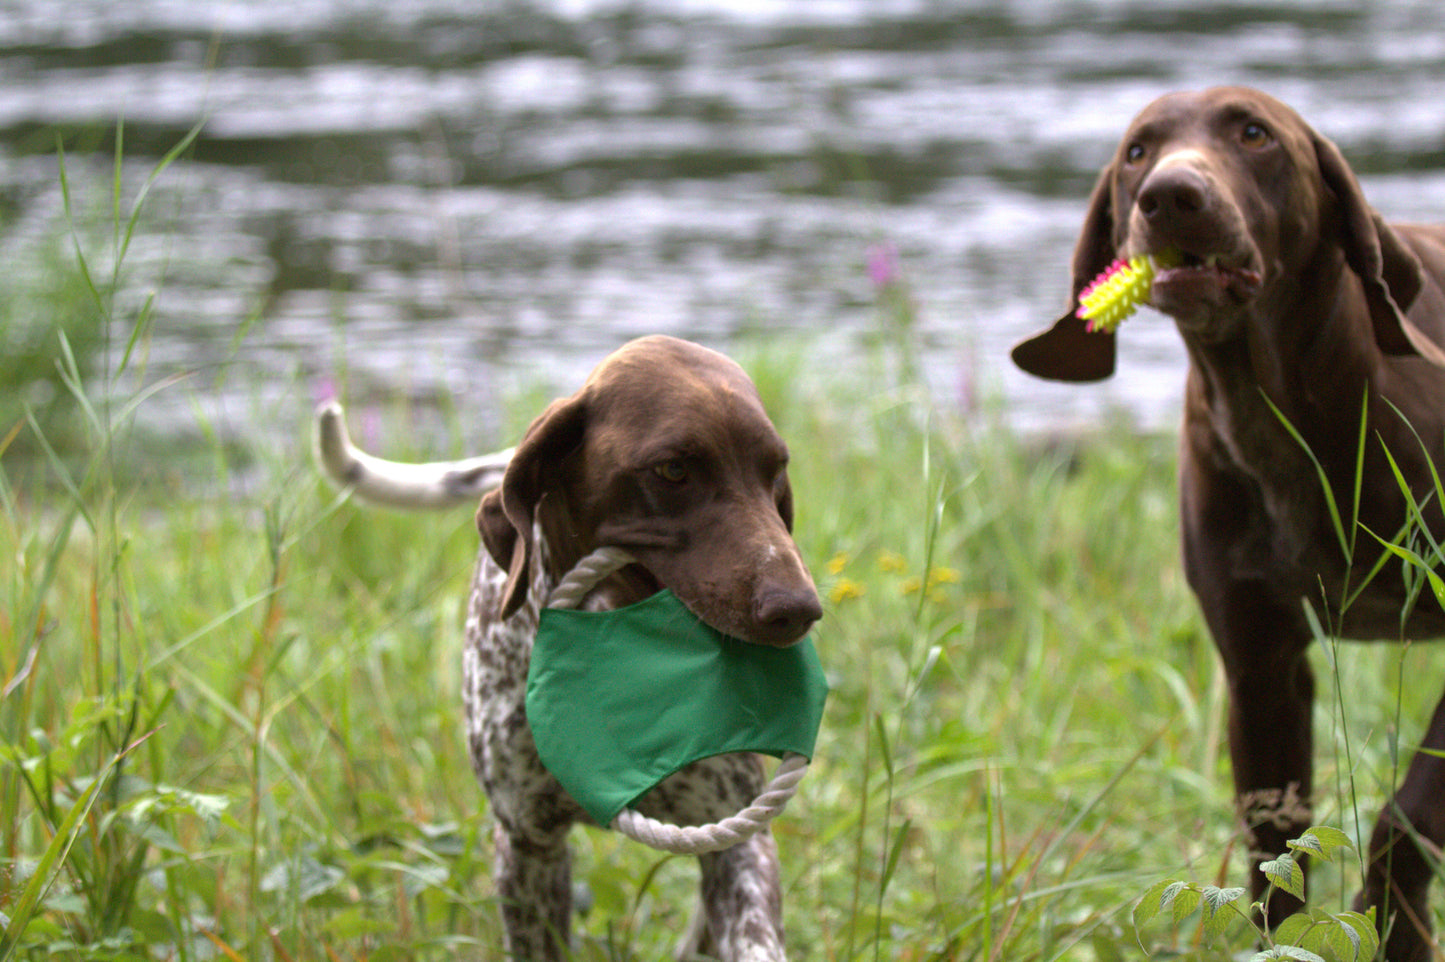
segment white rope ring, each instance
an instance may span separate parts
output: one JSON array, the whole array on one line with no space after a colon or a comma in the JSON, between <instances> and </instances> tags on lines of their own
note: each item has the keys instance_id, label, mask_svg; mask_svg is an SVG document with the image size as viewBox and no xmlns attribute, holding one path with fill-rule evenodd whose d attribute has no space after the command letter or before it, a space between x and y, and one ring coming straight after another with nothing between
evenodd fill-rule
<instances>
[{"instance_id":1,"label":"white rope ring","mask_svg":"<svg viewBox=\"0 0 1445 962\"><path fill-rule=\"evenodd\" d=\"M676 854L705 854L733 847L754 835L781 813L793 796L810 762L806 756L788 751L783 757L772 779L754 801L735 815L714 823L694 826L677 826L650 818L626 807L612 820L611 827L630 838L656 849ZM636 559L620 548L603 546L579 561L554 588L546 605L552 608L575 608L599 581Z\"/></svg>"}]
</instances>

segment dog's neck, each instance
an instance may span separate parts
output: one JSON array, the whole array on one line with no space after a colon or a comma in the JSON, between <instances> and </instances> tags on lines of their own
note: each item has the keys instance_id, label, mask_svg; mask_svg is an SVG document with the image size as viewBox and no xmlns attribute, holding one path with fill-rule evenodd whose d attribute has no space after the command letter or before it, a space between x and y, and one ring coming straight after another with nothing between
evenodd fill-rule
<instances>
[{"instance_id":1,"label":"dog's neck","mask_svg":"<svg viewBox=\"0 0 1445 962\"><path fill-rule=\"evenodd\" d=\"M1370 332L1350 329L1361 318L1364 295L1358 278L1344 266L1343 255L1336 249L1316 256L1308 267L1315 281L1300 290L1285 293L1265 292L1230 338L1211 343L1180 329L1190 361L1184 420L1193 425L1208 424L1230 448L1231 459L1246 469L1300 451L1285 424L1286 420L1322 458L1329 458L1343 435L1351 447L1340 454L1352 461L1362 401L1378 358L1369 354Z\"/></svg>"}]
</instances>

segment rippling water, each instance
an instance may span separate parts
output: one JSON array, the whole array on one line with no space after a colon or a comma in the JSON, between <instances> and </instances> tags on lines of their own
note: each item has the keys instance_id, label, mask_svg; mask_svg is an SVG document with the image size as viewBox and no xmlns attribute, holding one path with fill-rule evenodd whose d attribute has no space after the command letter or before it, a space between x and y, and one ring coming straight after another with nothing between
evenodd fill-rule
<instances>
[{"instance_id":1,"label":"rippling water","mask_svg":"<svg viewBox=\"0 0 1445 962\"><path fill-rule=\"evenodd\" d=\"M542 378L568 390L593 362L628 336L662 330L727 349L739 336L764 331L817 335L821 366L844 378L880 322L872 269L896 269L912 295L930 383L944 405L996 390L1022 427L1067 427L1119 406L1150 427L1174 421L1182 359L1171 326L1153 314L1130 322L1118 377L1097 388L1052 387L1012 371L1006 347L1057 314L1067 291L1066 266L1090 184L1129 117L1159 92L1224 82L1257 85L1292 103L1351 157L1373 202L1389 216L1445 220L1445 37L1434 2L1145 2L904 0L682 0L471 3L219 0L10 0L0 4L0 249L17 272L33 264L29 251L64 224L54 142L62 130L79 219L103 241L116 118L124 118L127 190L138 189L165 151L204 119L195 146L157 180L126 264L132 297L156 296L146 378L196 372L146 405L145 416L170 431L190 431L198 412L223 433L252 437L267 422L289 437L320 385L337 380L353 406L375 396L411 395L422 409L452 396L463 410L486 411L500 390ZM480 417L465 445L495 443L495 423Z\"/></svg>"}]
</instances>

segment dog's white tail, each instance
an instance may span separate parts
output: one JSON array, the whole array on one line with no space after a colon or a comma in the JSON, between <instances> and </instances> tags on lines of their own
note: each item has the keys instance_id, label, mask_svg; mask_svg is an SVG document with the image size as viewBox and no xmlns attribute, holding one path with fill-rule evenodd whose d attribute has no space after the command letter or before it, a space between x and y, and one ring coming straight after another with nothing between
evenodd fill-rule
<instances>
[{"instance_id":1,"label":"dog's white tail","mask_svg":"<svg viewBox=\"0 0 1445 962\"><path fill-rule=\"evenodd\" d=\"M335 400L323 403L316 411L316 455L329 479L339 486L350 489L356 497L371 504L406 509L441 509L476 502L482 494L500 485L514 448L457 461L408 464L381 459L367 454L353 445L346 428L343 407Z\"/></svg>"}]
</instances>

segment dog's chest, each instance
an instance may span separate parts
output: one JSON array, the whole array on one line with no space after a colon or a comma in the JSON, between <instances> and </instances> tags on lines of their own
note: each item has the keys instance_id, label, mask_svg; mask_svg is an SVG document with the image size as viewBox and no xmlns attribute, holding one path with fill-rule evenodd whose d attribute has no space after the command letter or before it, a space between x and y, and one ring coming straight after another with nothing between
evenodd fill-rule
<instances>
[{"instance_id":1,"label":"dog's chest","mask_svg":"<svg viewBox=\"0 0 1445 962\"><path fill-rule=\"evenodd\" d=\"M1227 538L1230 575L1237 579L1266 583L1294 608L1299 597L1340 599L1346 586L1357 582L1382 552L1375 542L1351 530L1358 509L1360 525L1392 536L1405 518L1387 465L1366 463L1363 489L1358 507L1354 497L1357 420L1315 418L1311 423L1339 424L1346 437L1322 437L1307 426L1295 426L1302 439L1297 439L1255 389L1253 395L1236 397L1236 405L1191 406L1185 429L1194 440L1193 463L1185 469L1213 472L1230 478L1241 495L1221 508L1233 514L1237 523L1229 526L1230 535L1208 524L1195 527L1204 537ZM1340 626L1349 637L1376 637L1397 631L1404 594L1398 577L1374 578L1366 590L1354 596ZM1358 574L1351 576L1338 530L1354 537ZM1432 610L1422 616L1417 606L1416 622L1421 629L1445 628L1445 623ZM1322 471L1329 477L1334 501L1327 497ZM1386 488L1371 484L1371 477L1389 480ZM1300 441L1316 454L1313 460Z\"/></svg>"},{"instance_id":2,"label":"dog's chest","mask_svg":"<svg viewBox=\"0 0 1445 962\"><path fill-rule=\"evenodd\" d=\"M527 825L536 828L573 821L586 816L541 762L526 715L526 692L529 668L542 606L553 589L545 543L538 535L531 580L523 603L509 619L500 617L507 576L484 549L479 552L464 634L463 665L463 697L466 731L472 764L498 821L512 830ZM597 592L588 600L587 609L604 603Z\"/></svg>"},{"instance_id":3,"label":"dog's chest","mask_svg":"<svg viewBox=\"0 0 1445 962\"><path fill-rule=\"evenodd\" d=\"M1215 392L1207 396L1197 389L1187 403L1185 428L1189 451L1184 470L1211 473L1232 480L1232 489L1241 492L1231 504L1218 506L1235 517L1229 528L1243 533L1232 546L1231 557L1235 576L1289 582L1306 569L1318 574L1321 566L1338 560L1338 547L1332 537L1327 502L1315 464L1260 394L1256 384L1237 390ZM1320 551L1326 539L1336 555Z\"/></svg>"},{"instance_id":4,"label":"dog's chest","mask_svg":"<svg viewBox=\"0 0 1445 962\"><path fill-rule=\"evenodd\" d=\"M537 628L539 605L532 591L514 616L504 620L499 615L507 575L484 550L479 554L464 632L463 667L463 697L466 728L473 764L485 784L495 779L502 760L535 753L526 724L524 702L531 647Z\"/></svg>"}]
</instances>

